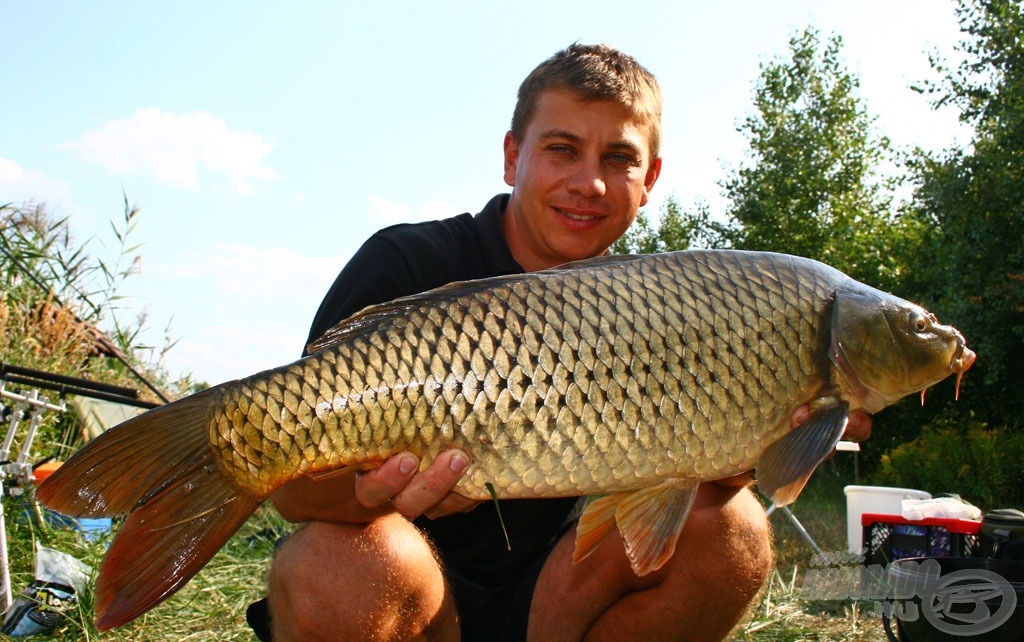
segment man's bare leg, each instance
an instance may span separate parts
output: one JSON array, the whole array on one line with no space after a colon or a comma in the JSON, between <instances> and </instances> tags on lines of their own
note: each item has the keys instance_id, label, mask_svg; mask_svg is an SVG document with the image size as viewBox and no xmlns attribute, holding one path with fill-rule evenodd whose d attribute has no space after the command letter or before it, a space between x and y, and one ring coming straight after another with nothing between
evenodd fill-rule
<instances>
[{"instance_id":1,"label":"man's bare leg","mask_svg":"<svg viewBox=\"0 0 1024 642\"><path fill-rule=\"evenodd\" d=\"M391 514L364 525L343 525L315 522L304 525L284 542L276 553L270 574L268 600L275 642L309 642L347 640L372 641L458 641L459 637L457 613L439 565L428 543L410 522L398 514Z\"/></svg>"},{"instance_id":2,"label":"man's bare leg","mask_svg":"<svg viewBox=\"0 0 1024 642\"><path fill-rule=\"evenodd\" d=\"M770 531L763 508L749 489L703 484L672 559L658 571L638 578L630 568L620 540L614 534L578 566L571 563L576 530L567 533L552 552L539 578L531 605L529 642L568 641L659 640L714 641L723 639L743 618L768 577L773 561Z\"/></svg>"}]
</instances>

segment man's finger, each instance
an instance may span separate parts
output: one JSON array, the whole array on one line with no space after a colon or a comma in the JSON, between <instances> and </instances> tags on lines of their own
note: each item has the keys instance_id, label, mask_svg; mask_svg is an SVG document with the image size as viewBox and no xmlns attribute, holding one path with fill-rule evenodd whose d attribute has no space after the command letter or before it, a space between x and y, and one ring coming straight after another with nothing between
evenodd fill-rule
<instances>
[{"instance_id":1,"label":"man's finger","mask_svg":"<svg viewBox=\"0 0 1024 642\"><path fill-rule=\"evenodd\" d=\"M806 423L810 420L810 405L805 403L798 407L793 413L790 418L790 424L792 429L798 428Z\"/></svg>"},{"instance_id":2,"label":"man's finger","mask_svg":"<svg viewBox=\"0 0 1024 642\"><path fill-rule=\"evenodd\" d=\"M419 460L415 455L406 452L390 457L379 468L360 474L355 483L355 495L358 502L368 508L378 507L388 502L405 489L415 475L419 465Z\"/></svg>"},{"instance_id":3,"label":"man's finger","mask_svg":"<svg viewBox=\"0 0 1024 642\"><path fill-rule=\"evenodd\" d=\"M860 408L850 413L849 420L844 435L845 439L856 442L860 442L870 437L872 428L872 417Z\"/></svg>"},{"instance_id":4,"label":"man's finger","mask_svg":"<svg viewBox=\"0 0 1024 642\"><path fill-rule=\"evenodd\" d=\"M391 500L395 509L410 519L417 517L441 503L450 493L470 463L468 457L464 452L457 450L450 450L441 453L427 469L415 475L406 487Z\"/></svg>"}]
</instances>

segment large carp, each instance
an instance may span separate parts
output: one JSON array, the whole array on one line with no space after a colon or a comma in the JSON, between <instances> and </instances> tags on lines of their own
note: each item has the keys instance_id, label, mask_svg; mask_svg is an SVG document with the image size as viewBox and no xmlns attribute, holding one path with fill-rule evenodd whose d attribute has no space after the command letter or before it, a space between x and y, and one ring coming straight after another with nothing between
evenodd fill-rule
<instances>
[{"instance_id":1,"label":"large carp","mask_svg":"<svg viewBox=\"0 0 1024 642\"><path fill-rule=\"evenodd\" d=\"M444 448L463 448L473 462L456 490L469 498L522 498L605 495L589 504L578 527L577 560L593 550L617 524L635 572L643 574L660 567L671 555L699 483L755 469L760 490L781 506L794 500L817 465L832 452L853 407L873 412L971 366L975 358L960 333L918 306L865 285L822 263L787 255L736 251L690 251L654 255L601 257L539 272L458 283L365 309L331 329L311 347L312 355L288 365L220 385L133 418L89 443L40 486L37 496L45 505L64 514L90 517L128 515L102 565L95 596L99 629L126 624L174 592L194 575L274 489L292 478L345 468L370 468L404 449L420 455L424 467ZM791 430L790 417L804 403L812 408L807 424Z\"/></svg>"}]
</instances>

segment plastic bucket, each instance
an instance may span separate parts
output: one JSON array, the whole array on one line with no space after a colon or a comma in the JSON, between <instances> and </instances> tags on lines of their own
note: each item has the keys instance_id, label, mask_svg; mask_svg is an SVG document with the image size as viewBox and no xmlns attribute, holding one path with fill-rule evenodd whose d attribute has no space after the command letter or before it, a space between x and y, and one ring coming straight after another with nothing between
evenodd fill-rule
<instances>
[{"instance_id":1,"label":"plastic bucket","mask_svg":"<svg viewBox=\"0 0 1024 642\"><path fill-rule=\"evenodd\" d=\"M888 583L894 593L886 603L883 622L890 641L919 642L1024 642L1024 563L1008 560L981 558L929 557L898 560L888 567Z\"/></svg>"},{"instance_id":2,"label":"plastic bucket","mask_svg":"<svg viewBox=\"0 0 1024 642\"><path fill-rule=\"evenodd\" d=\"M847 520L848 550L858 552L864 548L863 539L863 528L861 522L861 516L865 513L874 513L892 515L902 515L902 499L930 499L931 495L927 492L913 489L892 487L851 485L844 488L847 506Z\"/></svg>"}]
</instances>

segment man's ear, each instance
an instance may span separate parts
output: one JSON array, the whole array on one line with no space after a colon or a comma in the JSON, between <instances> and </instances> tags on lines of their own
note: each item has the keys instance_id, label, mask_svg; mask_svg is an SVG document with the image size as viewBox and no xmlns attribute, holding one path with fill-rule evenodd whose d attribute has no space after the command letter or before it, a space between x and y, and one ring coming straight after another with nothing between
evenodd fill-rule
<instances>
[{"instance_id":1,"label":"man's ear","mask_svg":"<svg viewBox=\"0 0 1024 642\"><path fill-rule=\"evenodd\" d=\"M504 180L507 185L514 187L516 179L516 170L519 152L519 144L512 132L508 131L505 136L503 145L504 161Z\"/></svg>"},{"instance_id":2,"label":"man's ear","mask_svg":"<svg viewBox=\"0 0 1024 642\"><path fill-rule=\"evenodd\" d=\"M644 191L642 195L640 205L641 207L647 204L651 192L660 174L662 165L662 161L661 157L657 157L652 162L645 177L644 184Z\"/></svg>"}]
</instances>

